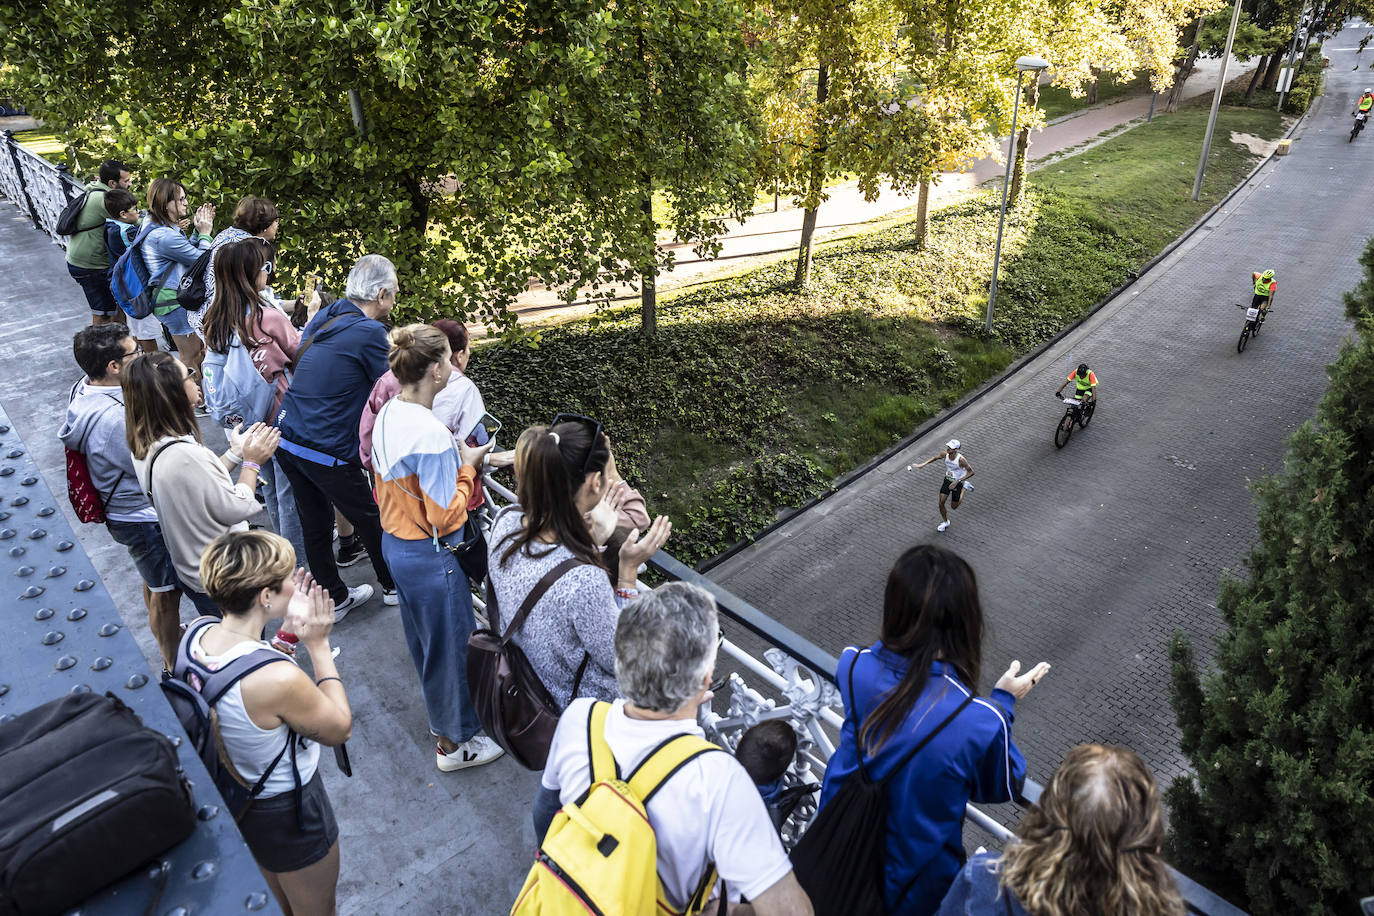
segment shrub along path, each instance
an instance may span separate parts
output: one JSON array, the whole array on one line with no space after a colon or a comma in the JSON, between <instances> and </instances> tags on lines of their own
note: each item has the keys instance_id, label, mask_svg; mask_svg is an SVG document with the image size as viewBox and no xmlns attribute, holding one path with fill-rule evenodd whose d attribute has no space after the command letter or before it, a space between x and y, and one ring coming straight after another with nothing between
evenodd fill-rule
<instances>
[{"instance_id":1,"label":"shrub along path","mask_svg":"<svg viewBox=\"0 0 1374 916\"><path fill-rule=\"evenodd\" d=\"M811 287L802 295L791 289L792 265L781 262L662 301L656 340L639 338L637 314L630 308L545 330L536 345L487 345L475 354L470 372L510 434L565 409L600 418L614 438L624 473L642 484L652 509L671 514L676 529L668 549L691 564L706 559L770 522L780 508L798 505L824 490L832 479L871 458L1074 320L1185 230L1251 170L1257 157L1228 138L1233 131L1272 139L1282 130L1273 111L1223 109L1201 203L1188 201L1206 109L1198 106L1136 129L1036 174L1019 208L1008 217L994 337L981 331L997 220L997 201L990 191L932 216L926 249L914 249L910 222L828 246L816 258Z\"/></svg>"}]
</instances>

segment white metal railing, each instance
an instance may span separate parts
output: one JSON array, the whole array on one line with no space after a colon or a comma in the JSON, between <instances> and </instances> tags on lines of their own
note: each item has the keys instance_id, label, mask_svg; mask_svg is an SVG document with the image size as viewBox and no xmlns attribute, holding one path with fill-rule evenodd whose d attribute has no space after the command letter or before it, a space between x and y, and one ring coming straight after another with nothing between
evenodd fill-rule
<instances>
[{"instance_id":1,"label":"white metal railing","mask_svg":"<svg viewBox=\"0 0 1374 916\"><path fill-rule=\"evenodd\" d=\"M69 174L65 165L56 165L26 149L17 142L10 131L2 131L0 135L0 193L28 215L37 229L44 232L60 246L65 247L67 241L55 231L59 215L69 201L81 193L82 185Z\"/></svg>"}]
</instances>

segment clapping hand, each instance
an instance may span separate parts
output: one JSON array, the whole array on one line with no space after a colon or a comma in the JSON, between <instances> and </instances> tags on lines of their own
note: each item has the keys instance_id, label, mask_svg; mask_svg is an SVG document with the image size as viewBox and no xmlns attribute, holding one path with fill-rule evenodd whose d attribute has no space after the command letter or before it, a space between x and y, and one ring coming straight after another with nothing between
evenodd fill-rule
<instances>
[{"instance_id":1,"label":"clapping hand","mask_svg":"<svg viewBox=\"0 0 1374 916\"><path fill-rule=\"evenodd\" d=\"M334 624L334 601L327 591L321 586L303 569L298 569L294 575L295 594L287 609L282 629L296 635L302 644L310 648L312 644L317 647L323 645L328 652L328 639Z\"/></svg>"},{"instance_id":2,"label":"clapping hand","mask_svg":"<svg viewBox=\"0 0 1374 916\"><path fill-rule=\"evenodd\" d=\"M1006 671L997 682L995 687L1008 691L1018 700L1024 697L1030 690L1050 670L1051 666L1048 662L1041 662L1024 674L1019 674L1021 665L1020 660L1013 660Z\"/></svg>"},{"instance_id":3,"label":"clapping hand","mask_svg":"<svg viewBox=\"0 0 1374 916\"><path fill-rule=\"evenodd\" d=\"M638 528L632 529L620 551L620 579L622 583L628 578L630 582L634 581L635 573L640 565L662 548L671 532L671 523L666 516L659 516L653 522L646 533L640 537Z\"/></svg>"},{"instance_id":4,"label":"clapping hand","mask_svg":"<svg viewBox=\"0 0 1374 916\"><path fill-rule=\"evenodd\" d=\"M241 422L230 431L230 447L232 452L247 461L260 465L269 460L275 452L280 441L280 430L259 422L244 430Z\"/></svg>"},{"instance_id":5,"label":"clapping hand","mask_svg":"<svg viewBox=\"0 0 1374 916\"><path fill-rule=\"evenodd\" d=\"M605 488L599 501L584 516L594 543L599 547L604 546L614 532L620 508L628 497L629 485L622 480Z\"/></svg>"}]
</instances>

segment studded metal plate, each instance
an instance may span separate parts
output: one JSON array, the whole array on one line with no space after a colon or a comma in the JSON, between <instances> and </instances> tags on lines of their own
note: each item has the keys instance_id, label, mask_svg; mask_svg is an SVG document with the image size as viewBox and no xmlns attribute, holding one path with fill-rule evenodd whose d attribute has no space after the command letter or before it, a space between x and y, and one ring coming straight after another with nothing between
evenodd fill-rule
<instances>
[{"instance_id":1,"label":"studded metal plate","mask_svg":"<svg viewBox=\"0 0 1374 916\"><path fill-rule=\"evenodd\" d=\"M110 597L5 413L0 409L0 598L0 723L67 692L112 692L134 710L145 724L172 736L191 784L200 819L192 836L155 862L107 888L71 915L98 916L146 912L166 871L167 883L153 912L165 916L280 912L220 797L159 689L157 679L120 617Z\"/></svg>"}]
</instances>

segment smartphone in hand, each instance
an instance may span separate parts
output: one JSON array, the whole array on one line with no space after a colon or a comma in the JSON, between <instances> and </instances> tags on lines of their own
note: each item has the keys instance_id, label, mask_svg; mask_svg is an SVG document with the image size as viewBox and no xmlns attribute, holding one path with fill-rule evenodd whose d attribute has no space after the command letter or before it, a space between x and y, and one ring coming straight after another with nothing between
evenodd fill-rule
<instances>
[{"instance_id":1,"label":"smartphone in hand","mask_svg":"<svg viewBox=\"0 0 1374 916\"><path fill-rule=\"evenodd\" d=\"M469 447L481 447L492 441L501 427L501 422L488 413L484 413L478 422L464 440Z\"/></svg>"}]
</instances>

